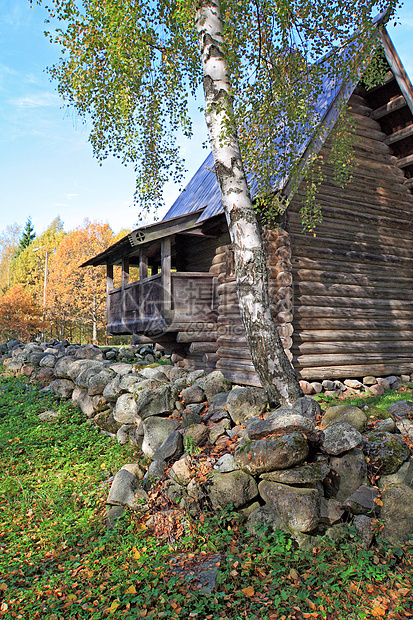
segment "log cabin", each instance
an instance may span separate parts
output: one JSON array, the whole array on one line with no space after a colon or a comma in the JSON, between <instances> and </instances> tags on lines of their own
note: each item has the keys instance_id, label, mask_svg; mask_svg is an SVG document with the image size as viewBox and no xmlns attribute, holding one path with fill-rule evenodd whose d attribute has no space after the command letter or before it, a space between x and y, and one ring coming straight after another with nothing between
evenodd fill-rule
<instances>
[{"instance_id":1,"label":"log cabin","mask_svg":"<svg viewBox=\"0 0 413 620\"><path fill-rule=\"evenodd\" d=\"M357 136L354 150L356 165L351 181L342 188L336 183L327 163L325 177L318 189L317 201L322 207L322 223L317 226L316 236L303 232L300 212L305 196L304 180L292 198L289 207L275 229L261 228L268 269L271 308L286 353L301 379L313 380L355 378L413 373L413 88L385 28L379 34L388 66L385 82L368 90L362 82L329 90L320 120L325 128L317 148L327 160L330 148L330 131L337 116L338 103L345 98L347 113L352 116ZM219 369L232 381L248 385L261 385L252 364L238 307L230 239L210 154L161 221L135 230L84 265L107 265L107 334L132 334L136 342L157 342L173 353L173 361L188 369ZM122 265L121 287L113 288L113 265ZM129 266L139 267L137 281L129 281ZM290 182L285 178L279 188L288 197Z\"/></svg>"}]
</instances>

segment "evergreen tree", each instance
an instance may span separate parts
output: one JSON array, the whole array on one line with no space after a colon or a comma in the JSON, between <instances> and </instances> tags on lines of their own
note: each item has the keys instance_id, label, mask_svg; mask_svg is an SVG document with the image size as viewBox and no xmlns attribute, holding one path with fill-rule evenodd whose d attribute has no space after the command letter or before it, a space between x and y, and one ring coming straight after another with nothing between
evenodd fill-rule
<instances>
[{"instance_id":1,"label":"evergreen tree","mask_svg":"<svg viewBox=\"0 0 413 620\"><path fill-rule=\"evenodd\" d=\"M30 245L30 243L34 240L36 236L30 217L29 217L24 228L22 235L20 238L18 247L16 253L16 257L26 248Z\"/></svg>"}]
</instances>

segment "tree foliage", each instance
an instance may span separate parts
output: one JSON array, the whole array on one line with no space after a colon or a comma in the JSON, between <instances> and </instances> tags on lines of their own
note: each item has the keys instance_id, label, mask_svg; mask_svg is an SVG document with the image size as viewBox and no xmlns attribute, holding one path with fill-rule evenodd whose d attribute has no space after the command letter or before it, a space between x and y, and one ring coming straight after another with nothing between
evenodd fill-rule
<instances>
[{"instance_id":1,"label":"tree foliage","mask_svg":"<svg viewBox=\"0 0 413 620\"><path fill-rule=\"evenodd\" d=\"M17 257L23 250L27 248L36 237L30 216L27 220L21 236L19 242L16 254Z\"/></svg>"},{"instance_id":2,"label":"tree foliage","mask_svg":"<svg viewBox=\"0 0 413 620\"><path fill-rule=\"evenodd\" d=\"M0 337L4 340L18 339L27 340L33 338L41 330L43 325L42 316L42 311L31 292L20 284L16 284L9 288L4 295L0 297Z\"/></svg>"},{"instance_id":3,"label":"tree foliage","mask_svg":"<svg viewBox=\"0 0 413 620\"><path fill-rule=\"evenodd\" d=\"M199 3L194 0L155 0L151 3L141 0L55 0L47 6L50 16L60 22L56 30L50 29L49 37L63 49L61 61L48 69L68 106L75 106L80 115L92 121L90 139L95 154L101 161L111 153L136 165L138 202L144 208L157 207L162 201L162 186L167 179L180 180L184 168L175 139L180 132L189 137L192 131L188 94L195 96L202 82L202 76L194 18ZM274 170L281 179L296 174L303 145L309 135L313 135L320 119L320 99L327 79L333 86L360 76L373 58L377 43L377 29L372 22L372 13L384 11L393 14L398 5L397 0L354 0L350 3L341 0L222 0L221 7L224 25L225 50L233 101L234 112L244 163L256 195L265 197L274 183Z\"/></svg>"},{"instance_id":4,"label":"tree foliage","mask_svg":"<svg viewBox=\"0 0 413 620\"><path fill-rule=\"evenodd\" d=\"M10 277L13 260L15 256L22 228L15 223L7 226L0 234L0 290L5 291L10 285Z\"/></svg>"}]
</instances>

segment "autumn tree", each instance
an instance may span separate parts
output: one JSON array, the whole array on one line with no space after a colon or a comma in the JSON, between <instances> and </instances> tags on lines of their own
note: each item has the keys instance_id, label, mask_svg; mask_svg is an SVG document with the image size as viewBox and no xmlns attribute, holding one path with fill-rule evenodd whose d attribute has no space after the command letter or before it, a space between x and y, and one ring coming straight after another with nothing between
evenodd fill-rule
<instances>
[{"instance_id":1,"label":"autumn tree","mask_svg":"<svg viewBox=\"0 0 413 620\"><path fill-rule=\"evenodd\" d=\"M0 297L0 337L4 340L18 339L27 340L33 339L36 335L43 327L42 310L37 303L32 293L20 284L16 284L9 288L4 295Z\"/></svg>"},{"instance_id":2,"label":"autumn tree","mask_svg":"<svg viewBox=\"0 0 413 620\"><path fill-rule=\"evenodd\" d=\"M100 268L79 268L91 255L98 254L114 241L114 237L109 225L85 220L82 226L68 233L58 246L49 269L47 300L48 318L54 326L58 336L63 337L72 333L76 330L79 335L97 344L98 340L98 330L104 330L106 315L106 292L104 275Z\"/></svg>"},{"instance_id":3,"label":"autumn tree","mask_svg":"<svg viewBox=\"0 0 413 620\"><path fill-rule=\"evenodd\" d=\"M309 136L314 137L318 122L317 103L326 77L334 84L358 79L377 43L376 26L372 21L372 10L394 12L397 0L312 0L155 0L151 3L141 0L54 0L48 4L49 14L62 22L49 36L64 49L61 61L49 70L65 101L91 122L90 140L97 158L104 159L111 152L136 165L138 201L143 208L157 206L161 200L163 183L171 177L179 181L183 168L175 140L178 130L191 136L191 120L188 107L188 93L195 95L199 86L203 85L205 114L223 204L233 245L239 304L254 365L270 401L292 402L301 394L298 379L284 352L270 311L266 269L259 228L249 189L254 186L256 201L276 210L285 207L286 200L274 191L280 178L298 178L301 150Z\"/></svg>"},{"instance_id":4,"label":"autumn tree","mask_svg":"<svg viewBox=\"0 0 413 620\"><path fill-rule=\"evenodd\" d=\"M7 226L0 234L0 290L4 292L10 285L10 278L12 265L16 252L22 228L15 223Z\"/></svg>"}]
</instances>

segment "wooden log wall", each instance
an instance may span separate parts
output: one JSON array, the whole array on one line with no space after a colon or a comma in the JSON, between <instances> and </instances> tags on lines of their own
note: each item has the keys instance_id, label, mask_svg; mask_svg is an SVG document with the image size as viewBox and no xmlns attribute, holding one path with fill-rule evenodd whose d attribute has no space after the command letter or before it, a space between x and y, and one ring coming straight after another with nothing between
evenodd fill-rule
<instances>
[{"instance_id":1,"label":"wooden log wall","mask_svg":"<svg viewBox=\"0 0 413 620\"><path fill-rule=\"evenodd\" d=\"M303 379L314 380L409 373L413 372L413 198L405 184L405 177L399 167L379 123L370 116L372 110L361 96L356 94L350 99L350 108L359 138L355 151L357 165L352 181L342 189L334 181L331 167L325 166L327 177L319 189L318 199L322 207L323 221L316 231L316 236L303 233L299 211L305 199L304 187L299 189L289 210L292 256L292 273L294 281L293 363ZM330 147L328 141L321 152L328 159Z\"/></svg>"},{"instance_id":2,"label":"wooden log wall","mask_svg":"<svg viewBox=\"0 0 413 620\"><path fill-rule=\"evenodd\" d=\"M228 244L217 249L212 268L217 275L218 310L217 333L217 339L218 347L216 353L218 357L216 368L220 370L232 381L247 384L259 386L260 382L252 363L239 310L236 289L233 261L233 254ZM277 323L279 333L288 357L292 359L291 347L293 343L291 335L293 331L292 320L293 297L291 267L291 250L288 232L280 228L275 230L264 229L263 234L263 241L267 259L267 267L269 274L269 291L272 314Z\"/></svg>"}]
</instances>

